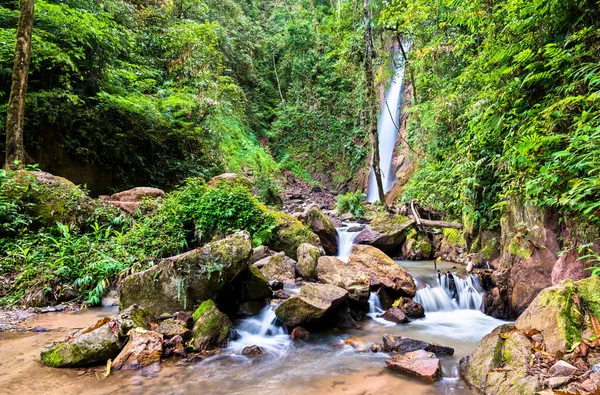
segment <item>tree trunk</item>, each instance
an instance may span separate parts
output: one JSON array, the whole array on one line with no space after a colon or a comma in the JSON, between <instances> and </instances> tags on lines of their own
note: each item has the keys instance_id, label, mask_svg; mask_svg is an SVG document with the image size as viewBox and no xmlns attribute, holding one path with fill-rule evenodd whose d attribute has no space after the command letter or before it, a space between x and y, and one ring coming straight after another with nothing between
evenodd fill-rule
<instances>
[{"instance_id":1,"label":"tree trunk","mask_svg":"<svg viewBox=\"0 0 600 395\"><path fill-rule=\"evenodd\" d=\"M17 36L15 48L15 55L12 76L12 85L7 110L6 137L6 152L5 169L23 169L24 161L23 130L25 107L25 101L31 52L32 29L34 13L34 0L19 0L19 6L20 12L17 30Z\"/></svg>"},{"instance_id":2,"label":"tree trunk","mask_svg":"<svg viewBox=\"0 0 600 395\"><path fill-rule=\"evenodd\" d=\"M385 194L383 188L380 165L379 143L377 127L377 98L375 93L373 67L372 63L373 57L373 45L371 23L372 14L369 8L369 0L364 0L364 36L366 48L365 64L366 88L366 96L369 106L369 125L368 125L372 148L372 167L375 175L379 198L380 201L385 203Z\"/></svg>"}]
</instances>

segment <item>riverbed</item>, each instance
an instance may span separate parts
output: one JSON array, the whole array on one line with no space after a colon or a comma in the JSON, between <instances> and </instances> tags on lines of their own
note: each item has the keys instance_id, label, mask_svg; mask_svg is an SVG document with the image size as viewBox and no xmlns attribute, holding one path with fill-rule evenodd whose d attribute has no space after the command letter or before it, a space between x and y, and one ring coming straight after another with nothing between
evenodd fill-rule
<instances>
[{"instance_id":1,"label":"riverbed","mask_svg":"<svg viewBox=\"0 0 600 395\"><path fill-rule=\"evenodd\" d=\"M281 328L271 324L268 309L259 317L238 321L236 325L241 336L220 354L197 362L185 362L172 359L138 371L115 371L103 379L103 368L57 369L44 366L39 361L39 352L46 344L62 339L67 333L90 324L105 316L116 312L116 308L91 308L75 312L47 313L30 318L25 324L32 326L43 326L51 331L42 333L0 333L0 393L13 394L41 393L66 395L83 393L92 394L124 393L129 394L183 394L192 393L215 394L352 394L470 394L471 392L458 376L458 360L472 352L482 337L503 322L487 316L476 309L455 308L443 311L428 311L425 318L414 320L408 324L398 325L370 320L359 323L361 328L315 334L306 342L292 342ZM357 335L368 346L373 343L381 343L382 336L387 333L443 344L456 348L453 357L442 357L443 379L434 384L426 384L388 370L385 366L386 353L358 352L343 343L344 338ZM432 278L438 276L432 262L400 262L412 275ZM267 351L267 356L261 359L249 359L240 355L241 348L255 343ZM456 271L451 264L439 263L437 267L444 271Z\"/></svg>"}]
</instances>

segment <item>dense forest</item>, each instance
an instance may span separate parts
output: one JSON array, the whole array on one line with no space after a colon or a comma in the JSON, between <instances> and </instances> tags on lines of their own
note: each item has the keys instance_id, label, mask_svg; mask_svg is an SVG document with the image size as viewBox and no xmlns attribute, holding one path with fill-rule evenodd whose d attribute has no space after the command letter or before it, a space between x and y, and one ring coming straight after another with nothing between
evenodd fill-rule
<instances>
[{"instance_id":1,"label":"dense forest","mask_svg":"<svg viewBox=\"0 0 600 395\"><path fill-rule=\"evenodd\" d=\"M555 390L584 395L600 389L600 2L591 0L85 0L0 0L0 203L0 332L28 332L28 314L69 310L60 314L100 314L107 317L83 330L72 323L43 339L54 344L35 354L35 372L53 382L47 367L103 366L93 371L104 392L120 392L133 384L146 391L185 392L204 385L208 393L239 393L255 387L266 393L315 393L378 392L524 394ZM122 376L108 378L112 369L138 369L170 357L189 363L202 360L203 373L191 368L176 391L165 372L157 373L158 387ZM44 393L42 383L24 387L18 374L0 379L0 387ZM386 375L381 372L370 352L388 355ZM78 393L90 385L88 370L72 389ZM16 351L29 341L25 337L13 340ZM405 375L436 384L425 388ZM253 361L251 365L236 365L235 358ZM374 333L384 341L370 345ZM229 380L229 369L240 377Z\"/></svg>"}]
</instances>

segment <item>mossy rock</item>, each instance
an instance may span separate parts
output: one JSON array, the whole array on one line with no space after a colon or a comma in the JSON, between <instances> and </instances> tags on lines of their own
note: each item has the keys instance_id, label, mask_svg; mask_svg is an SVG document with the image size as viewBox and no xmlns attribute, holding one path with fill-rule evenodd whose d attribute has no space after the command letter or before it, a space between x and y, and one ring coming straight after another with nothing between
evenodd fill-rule
<instances>
[{"instance_id":1,"label":"mossy rock","mask_svg":"<svg viewBox=\"0 0 600 395\"><path fill-rule=\"evenodd\" d=\"M338 249L337 233L336 229L331 221L316 205L312 205L307 211L302 221L305 224L318 236L327 255L336 256Z\"/></svg>"},{"instance_id":2,"label":"mossy rock","mask_svg":"<svg viewBox=\"0 0 600 395\"><path fill-rule=\"evenodd\" d=\"M320 238L303 224L295 218L285 213L276 211L271 211L276 223L273 233L273 238L266 244L269 248L275 251L282 251L289 257L295 260L297 259L297 248L303 243L308 243L321 248Z\"/></svg>"},{"instance_id":3,"label":"mossy rock","mask_svg":"<svg viewBox=\"0 0 600 395\"><path fill-rule=\"evenodd\" d=\"M292 327L300 325L305 326L319 320L343 302L348 296L348 292L342 288L329 284L317 284L313 285L307 285L302 288L298 294L283 301L277 308L275 312L278 319L285 324ZM335 322L330 322L332 327Z\"/></svg>"},{"instance_id":4,"label":"mossy rock","mask_svg":"<svg viewBox=\"0 0 600 395\"><path fill-rule=\"evenodd\" d=\"M158 314L187 310L205 300L217 297L221 290L245 271L248 267L248 261L252 252L250 236L247 232L239 232L224 239L210 243L202 247L183 254L165 259L155 266L145 271L128 276L120 283L120 307L124 308L134 304L145 307Z\"/></svg>"},{"instance_id":5,"label":"mossy rock","mask_svg":"<svg viewBox=\"0 0 600 395\"><path fill-rule=\"evenodd\" d=\"M431 241L427 235L421 233L414 229L413 229L408 232L405 242L402 247L402 253L404 258L411 260L423 260L431 258L433 250Z\"/></svg>"},{"instance_id":6,"label":"mossy rock","mask_svg":"<svg viewBox=\"0 0 600 395\"><path fill-rule=\"evenodd\" d=\"M318 260L321 256L321 250L317 247L307 243L303 243L298 247L297 254L298 260L296 266L296 271L303 279L307 280L316 279L317 275L316 269Z\"/></svg>"},{"instance_id":7,"label":"mossy rock","mask_svg":"<svg viewBox=\"0 0 600 395\"><path fill-rule=\"evenodd\" d=\"M233 326L228 316L218 310L215 304L212 300L207 300L200 305L193 314L194 322L190 344L195 350L211 350L227 346Z\"/></svg>"},{"instance_id":8,"label":"mossy rock","mask_svg":"<svg viewBox=\"0 0 600 395\"><path fill-rule=\"evenodd\" d=\"M242 284L242 300L258 300L272 297L272 290L267 279L256 266L250 265L244 277Z\"/></svg>"},{"instance_id":9,"label":"mossy rock","mask_svg":"<svg viewBox=\"0 0 600 395\"><path fill-rule=\"evenodd\" d=\"M263 275L270 281L277 281L287 283L294 283L296 275L296 262L290 258L286 256L284 252L280 252L257 263L260 264L264 261L266 262L260 269Z\"/></svg>"}]
</instances>

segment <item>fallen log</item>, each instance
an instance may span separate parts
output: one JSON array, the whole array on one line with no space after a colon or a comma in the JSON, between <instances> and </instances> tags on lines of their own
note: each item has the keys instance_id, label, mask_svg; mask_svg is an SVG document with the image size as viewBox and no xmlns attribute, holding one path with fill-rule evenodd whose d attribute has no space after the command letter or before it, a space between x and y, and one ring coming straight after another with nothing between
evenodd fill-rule
<instances>
[{"instance_id":1,"label":"fallen log","mask_svg":"<svg viewBox=\"0 0 600 395\"><path fill-rule=\"evenodd\" d=\"M432 227L447 228L462 229L464 226L460 223L451 222L443 221L428 220L424 219L420 219L422 227L423 226Z\"/></svg>"}]
</instances>

